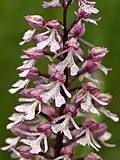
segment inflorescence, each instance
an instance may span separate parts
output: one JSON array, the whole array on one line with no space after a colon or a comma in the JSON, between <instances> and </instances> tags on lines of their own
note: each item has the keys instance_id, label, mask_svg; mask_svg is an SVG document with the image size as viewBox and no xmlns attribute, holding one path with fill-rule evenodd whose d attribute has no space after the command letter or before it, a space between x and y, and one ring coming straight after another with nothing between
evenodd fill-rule
<instances>
[{"instance_id":1,"label":"inflorescence","mask_svg":"<svg viewBox=\"0 0 120 160\"><path fill-rule=\"evenodd\" d=\"M56 20L45 21L40 15L28 15L24 17L31 29L24 33L23 39L20 45L33 41L36 46L25 50L24 53L21 57L23 60L23 64L17 68L20 78L12 87L9 91L12 95L13 94L19 91L21 96L18 100L21 103L15 107L15 112L9 119L11 122L6 126L15 136L15 138L7 138L6 140L7 146L0 148L5 151L7 150L11 153L11 157L22 160L57 160L61 159L66 160L103 160L100 156L92 152L84 157L75 158L74 148L76 145L85 146L89 146L98 152L101 147L99 142L108 147L115 147L115 145L106 142L113 136L108 131L107 123L97 122L92 115L99 115L104 114L116 122L120 120L117 115L112 113L108 110L106 108L112 98L112 95L108 93L101 93L100 86L100 80L95 78L94 74L98 70L102 71L107 76L109 69L102 65L102 60L108 53L108 49L104 47L95 46L88 42L83 37L86 30L86 23L92 23L96 25L100 18L96 19L90 17L100 11L95 6L96 2L84 0L52 0L48 2L43 2L42 6L43 8L54 7L62 7L63 11L63 22ZM67 12L70 5L73 5L73 3L77 3L78 9L75 13L75 19L68 28L67 25ZM42 68L45 66L37 67L37 63L43 59L48 59L49 63L48 68L48 74L43 73ZM84 43L89 48L88 53L86 57L81 46ZM82 119L83 123L80 123L81 121L75 119Z\"/></svg>"}]
</instances>

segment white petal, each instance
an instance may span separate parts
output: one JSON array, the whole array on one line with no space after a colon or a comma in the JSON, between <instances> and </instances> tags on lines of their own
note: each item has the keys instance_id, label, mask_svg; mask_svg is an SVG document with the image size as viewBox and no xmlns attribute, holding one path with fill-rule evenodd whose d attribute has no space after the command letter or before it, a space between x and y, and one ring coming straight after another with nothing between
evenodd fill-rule
<instances>
[{"instance_id":1,"label":"white petal","mask_svg":"<svg viewBox=\"0 0 120 160\"><path fill-rule=\"evenodd\" d=\"M29 42L32 38L36 30L37 29L32 29L34 30L28 30L28 31L24 33L23 38L24 41L23 41L18 44L22 45L27 42Z\"/></svg>"},{"instance_id":2,"label":"white petal","mask_svg":"<svg viewBox=\"0 0 120 160\"><path fill-rule=\"evenodd\" d=\"M31 120L35 118L35 110L39 102L37 101L35 101L30 107L29 105L28 111L27 109L25 119L27 120Z\"/></svg>"},{"instance_id":3,"label":"white petal","mask_svg":"<svg viewBox=\"0 0 120 160\"><path fill-rule=\"evenodd\" d=\"M10 123L7 125L7 129L9 129L13 127L14 125L19 123L24 120L24 115L23 114L15 113L17 114L13 114L10 118L9 116L9 120L10 120L15 122Z\"/></svg>"},{"instance_id":4,"label":"white petal","mask_svg":"<svg viewBox=\"0 0 120 160\"><path fill-rule=\"evenodd\" d=\"M108 103L100 100L96 98L96 97L91 94L91 96L95 101L101 105L108 105Z\"/></svg>"},{"instance_id":5,"label":"white petal","mask_svg":"<svg viewBox=\"0 0 120 160\"><path fill-rule=\"evenodd\" d=\"M114 144L109 144L105 142L108 141L112 136L112 134L108 132L105 132L103 136L102 134L101 138L100 136L99 139L105 146L110 147L116 147L116 145Z\"/></svg>"},{"instance_id":6,"label":"white petal","mask_svg":"<svg viewBox=\"0 0 120 160\"><path fill-rule=\"evenodd\" d=\"M73 76L77 75L78 71L79 71L79 67L74 63L70 66L71 72L71 76Z\"/></svg>"},{"instance_id":7,"label":"white petal","mask_svg":"<svg viewBox=\"0 0 120 160\"><path fill-rule=\"evenodd\" d=\"M39 102L38 109L38 114L40 114L42 109L41 104L41 102Z\"/></svg>"},{"instance_id":8,"label":"white petal","mask_svg":"<svg viewBox=\"0 0 120 160\"><path fill-rule=\"evenodd\" d=\"M98 148L101 148L101 147L94 138L91 132L90 132L90 137L91 137L91 139L94 145L91 146L97 146L95 147L96 150L96 147ZM98 150L98 149L97 149Z\"/></svg>"},{"instance_id":9,"label":"white petal","mask_svg":"<svg viewBox=\"0 0 120 160\"><path fill-rule=\"evenodd\" d=\"M98 24L95 19L86 18L88 19L84 19L84 21L92 23L96 25L98 25Z\"/></svg>"},{"instance_id":10,"label":"white petal","mask_svg":"<svg viewBox=\"0 0 120 160\"><path fill-rule=\"evenodd\" d=\"M26 70L22 72L19 74L19 77L26 77L28 75L29 71L30 70Z\"/></svg>"},{"instance_id":11,"label":"white petal","mask_svg":"<svg viewBox=\"0 0 120 160\"><path fill-rule=\"evenodd\" d=\"M35 100L35 98L19 98L19 100L18 98L19 102L34 102Z\"/></svg>"},{"instance_id":12,"label":"white petal","mask_svg":"<svg viewBox=\"0 0 120 160\"><path fill-rule=\"evenodd\" d=\"M13 138L7 138L5 142L10 145L2 147L1 146L1 150L5 151L11 148L12 147L16 146L18 142L20 139L20 137L17 137Z\"/></svg>"},{"instance_id":13,"label":"white petal","mask_svg":"<svg viewBox=\"0 0 120 160\"><path fill-rule=\"evenodd\" d=\"M42 100L44 103L48 103L51 98L52 100L53 95L52 95L51 91L47 92L46 92L41 95L42 99Z\"/></svg>"},{"instance_id":14,"label":"white petal","mask_svg":"<svg viewBox=\"0 0 120 160\"><path fill-rule=\"evenodd\" d=\"M21 139L21 142L27 145L31 146L34 140Z\"/></svg>"},{"instance_id":15,"label":"white petal","mask_svg":"<svg viewBox=\"0 0 120 160\"><path fill-rule=\"evenodd\" d=\"M106 132L101 136L98 138L102 141L109 141L107 140L111 139L112 135L110 132Z\"/></svg>"},{"instance_id":16,"label":"white petal","mask_svg":"<svg viewBox=\"0 0 120 160\"><path fill-rule=\"evenodd\" d=\"M34 141L31 145L32 149L31 149L30 153L35 154L37 154L42 151L40 144L42 139L40 136L39 138Z\"/></svg>"},{"instance_id":17,"label":"white petal","mask_svg":"<svg viewBox=\"0 0 120 160\"><path fill-rule=\"evenodd\" d=\"M76 143L81 144L79 145L86 146L87 144L87 142L86 137L82 137L84 138L80 138L79 141L78 139Z\"/></svg>"},{"instance_id":18,"label":"white petal","mask_svg":"<svg viewBox=\"0 0 120 160\"><path fill-rule=\"evenodd\" d=\"M66 115L61 115L63 116L58 117L53 120L53 124L54 124L61 120L66 118Z\"/></svg>"},{"instance_id":19,"label":"white petal","mask_svg":"<svg viewBox=\"0 0 120 160\"><path fill-rule=\"evenodd\" d=\"M72 97L70 93L69 91L68 93L68 91L63 83L61 83L61 85L64 91L68 98L71 98Z\"/></svg>"},{"instance_id":20,"label":"white petal","mask_svg":"<svg viewBox=\"0 0 120 160\"><path fill-rule=\"evenodd\" d=\"M56 67L56 68L59 72L63 73L65 69L67 66L65 62L66 61L63 61L59 63Z\"/></svg>"},{"instance_id":21,"label":"white petal","mask_svg":"<svg viewBox=\"0 0 120 160\"><path fill-rule=\"evenodd\" d=\"M64 104L66 103L65 99L61 94L60 92L56 94L58 95L55 96L55 105L56 107L60 107Z\"/></svg>"},{"instance_id":22,"label":"white petal","mask_svg":"<svg viewBox=\"0 0 120 160\"><path fill-rule=\"evenodd\" d=\"M21 80L17 81L14 85L13 83L12 87L17 87L21 86L24 82L24 80Z\"/></svg>"},{"instance_id":23,"label":"white petal","mask_svg":"<svg viewBox=\"0 0 120 160\"><path fill-rule=\"evenodd\" d=\"M37 45L37 49L43 50L41 49L43 49L49 44L47 39L46 41L45 39L45 41L39 42Z\"/></svg>"},{"instance_id":24,"label":"white petal","mask_svg":"<svg viewBox=\"0 0 120 160\"><path fill-rule=\"evenodd\" d=\"M24 45L26 42L27 41L22 41L18 44L20 45Z\"/></svg>"},{"instance_id":25,"label":"white petal","mask_svg":"<svg viewBox=\"0 0 120 160\"><path fill-rule=\"evenodd\" d=\"M2 152L3 151L6 151L10 149L12 147L9 145L7 146L1 147Z\"/></svg>"},{"instance_id":26,"label":"white petal","mask_svg":"<svg viewBox=\"0 0 120 160\"><path fill-rule=\"evenodd\" d=\"M20 138L21 137L16 137L14 138L7 138L5 142L8 144L12 144L13 146L17 144Z\"/></svg>"},{"instance_id":27,"label":"white petal","mask_svg":"<svg viewBox=\"0 0 120 160\"><path fill-rule=\"evenodd\" d=\"M51 43L50 46L50 51L54 53L55 52L60 49L60 46L58 42L54 39Z\"/></svg>"},{"instance_id":28,"label":"white petal","mask_svg":"<svg viewBox=\"0 0 120 160\"><path fill-rule=\"evenodd\" d=\"M72 117L71 116L71 121L74 127L78 130L80 129Z\"/></svg>"},{"instance_id":29,"label":"white petal","mask_svg":"<svg viewBox=\"0 0 120 160\"><path fill-rule=\"evenodd\" d=\"M64 135L67 137L69 138L67 139L72 139L72 136L70 130L67 128L63 130Z\"/></svg>"},{"instance_id":30,"label":"white petal","mask_svg":"<svg viewBox=\"0 0 120 160\"><path fill-rule=\"evenodd\" d=\"M60 124L55 124L51 126L51 128L53 132L53 133L57 134L58 132L62 132L63 128L64 127Z\"/></svg>"},{"instance_id":31,"label":"white petal","mask_svg":"<svg viewBox=\"0 0 120 160\"><path fill-rule=\"evenodd\" d=\"M31 104L22 104L17 106L16 105L15 110L18 112L23 112L23 113L27 111L29 108Z\"/></svg>"},{"instance_id":32,"label":"white petal","mask_svg":"<svg viewBox=\"0 0 120 160\"><path fill-rule=\"evenodd\" d=\"M8 91L12 94L17 92L18 90L23 88L28 85L28 84L30 80L26 79L27 80L20 80L16 82L16 83L11 86L15 88L13 88Z\"/></svg>"},{"instance_id":33,"label":"white petal","mask_svg":"<svg viewBox=\"0 0 120 160\"><path fill-rule=\"evenodd\" d=\"M85 74L79 76L79 80L82 81L83 81L86 76L86 72Z\"/></svg>"},{"instance_id":34,"label":"white petal","mask_svg":"<svg viewBox=\"0 0 120 160\"><path fill-rule=\"evenodd\" d=\"M44 144L45 148L44 152L47 152L48 150L48 146L47 137L45 136L44 140Z\"/></svg>"},{"instance_id":35,"label":"white petal","mask_svg":"<svg viewBox=\"0 0 120 160\"><path fill-rule=\"evenodd\" d=\"M20 88L13 88L9 89L9 92L12 94L16 93Z\"/></svg>"},{"instance_id":36,"label":"white petal","mask_svg":"<svg viewBox=\"0 0 120 160\"><path fill-rule=\"evenodd\" d=\"M59 43L61 41L61 37L57 31L56 30L56 35L58 39Z\"/></svg>"},{"instance_id":37,"label":"white petal","mask_svg":"<svg viewBox=\"0 0 120 160\"><path fill-rule=\"evenodd\" d=\"M100 68L106 76L108 75L108 71L109 71L113 70L105 67L106 66L101 65L100 64Z\"/></svg>"},{"instance_id":38,"label":"white petal","mask_svg":"<svg viewBox=\"0 0 120 160\"><path fill-rule=\"evenodd\" d=\"M77 53L75 53L78 58L82 63L84 60L82 57L83 56L81 56Z\"/></svg>"},{"instance_id":39,"label":"white petal","mask_svg":"<svg viewBox=\"0 0 120 160\"><path fill-rule=\"evenodd\" d=\"M119 118L117 114L112 113L108 110L102 107L101 109L100 107L100 111L106 115L108 117L114 121L114 122L118 122L119 120Z\"/></svg>"}]
</instances>

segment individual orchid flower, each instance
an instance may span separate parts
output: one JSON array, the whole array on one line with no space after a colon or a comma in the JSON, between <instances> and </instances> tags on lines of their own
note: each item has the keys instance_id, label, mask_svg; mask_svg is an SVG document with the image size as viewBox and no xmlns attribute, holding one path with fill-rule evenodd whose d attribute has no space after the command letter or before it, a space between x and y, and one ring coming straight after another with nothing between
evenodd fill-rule
<instances>
[{"instance_id":1,"label":"individual orchid flower","mask_svg":"<svg viewBox=\"0 0 120 160\"><path fill-rule=\"evenodd\" d=\"M34 139L29 140L27 139L22 139L21 142L31 147L30 153L34 154L38 154L38 153L42 152L46 153L48 150L48 146L47 137L51 135L52 133L50 127L50 125L48 124L41 124L41 125L37 127L37 129L39 133L39 137ZM41 143L43 142L44 144L44 149L41 148Z\"/></svg>"},{"instance_id":2,"label":"individual orchid flower","mask_svg":"<svg viewBox=\"0 0 120 160\"><path fill-rule=\"evenodd\" d=\"M61 6L59 0L50 0L52 1L48 2L43 1L42 7L45 8L53 7L57 7Z\"/></svg>"},{"instance_id":3,"label":"individual orchid flower","mask_svg":"<svg viewBox=\"0 0 120 160\"><path fill-rule=\"evenodd\" d=\"M47 139L46 135L43 133L42 132L38 138L34 140L22 139L21 142L29 146L31 146L31 148L30 153L35 154L39 154L37 153L42 152L42 150L40 146L41 142L44 141L44 143L45 147L44 152L47 152L48 148Z\"/></svg>"},{"instance_id":4,"label":"individual orchid flower","mask_svg":"<svg viewBox=\"0 0 120 160\"><path fill-rule=\"evenodd\" d=\"M1 150L6 151L6 150L10 150L15 147L16 147L16 146L20 139L20 137L16 137L14 138L7 138L5 142L9 145L6 146L1 148Z\"/></svg>"},{"instance_id":5,"label":"individual orchid flower","mask_svg":"<svg viewBox=\"0 0 120 160\"><path fill-rule=\"evenodd\" d=\"M42 108L41 107L41 98L40 96L43 92L43 90L39 88L32 88L28 89L24 89L21 93L25 98L19 98L19 102L23 102L24 104L19 105L15 107L15 109L16 111L21 113L24 114L24 119L27 120L33 120L35 118L36 112L36 108L38 108L38 114L40 113Z\"/></svg>"},{"instance_id":6,"label":"individual orchid flower","mask_svg":"<svg viewBox=\"0 0 120 160\"><path fill-rule=\"evenodd\" d=\"M34 30L29 30L26 32L25 33L23 37L23 41L18 44L22 45L26 43L31 41L33 37L33 36L35 33L36 29L32 29Z\"/></svg>"},{"instance_id":7,"label":"individual orchid flower","mask_svg":"<svg viewBox=\"0 0 120 160\"><path fill-rule=\"evenodd\" d=\"M75 142L81 145L85 146L87 145L93 147L96 151L100 151L99 150L101 147L96 140L96 137L98 140L100 136L104 135L105 131L106 133L107 126L103 123L98 123L93 120L86 120L83 125L83 130L82 128L81 133L76 136L76 139L79 135L80 138Z\"/></svg>"},{"instance_id":8,"label":"individual orchid flower","mask_svg":"<svg viewBox=\"0 0 120 160\"><path fill-rule=\"evenodd\" d=\"M103 47L94 47L89 51L87 60L83 63L81 71L83 70L85 72L80 76L79 80L80 78L80 81L83 81L84 78L88 78L86 79L90 80L95 83L99 84L99 81L98 80L93 78L92 73L97 70L100 69L106 76L108 73L108 71L112 70L110 69L109 69L103 66L101 63L102 58L106 56L108 52L108 49Z\"/></svg>"},{"instance_id":9,"label":"individual orchid flower","mask_svg":"<svg viewBox=\"0 0 120 160\"><path fill-rule=\"evenodd\" d=\"M100 91L99 87L98 87L91 82L89 82L84 84L83 83L83 88L79 91L76 99L76 103L80 104L80 106L84 111L100 115L99 111L97 110L101 107L107 106L109 102L110 99L112 98L111 95L107 94L104 94L100 93ZM98 109L96 108L97 106L98 108Z\"/></svg>"},{"instance_id":10,"label":"individual orchid flower","mask_svg":"<svg viewBox=\"0 0 120 160\"><path fill-rule=\"evenodd\" d=\"M13 94L22 89L26 87L27 87L28 83L29 85L30 80L28 79L24 80L20 80L18 81L14 84L13 84L11 89L9 89L9 91L12 95Z\"/></svg>"},{"instance_id":11,"label":"individual orchid flower","mask_svg":"<svg viewBox=\"0 0 120 160\"><path fill-rule=\"evenodd\" d=\"M27 103L16 106L15 109L16 111L24 114L24 119L27 120L32 120L35 118L36 110L37 106L39 111L37 112L40 113L41 111L41 102L37 100L34 98L23 98L18 100L21 102L27 102Z\"/></svg>"},{"instance_id":12,"label":"individual orchid flower","mask_svg":"<svg viewBox=\"0 0 120 160\"><path fill-rule=\"evenodd\" d=\"M103 66L101 63L102 58L106 56L108 52L108 49L103 47L94 47L89 51L87 60L83 63L81 71L82 69L84 72L80 77L81 82L84 78L86 78L93 81L94 82L99 83L98 80L94 79L91 75L93 72L99 69L100 70L107 76L108 72L109 71L112 69L109 69Z\"/></svg>"},{"instance_id":13,"label":"individual orchid flower","mask_svg":"<svg viewBox=\"0 0 120 160\"><path fill-rule=\"evenodd\" d=\"M56 66L57 68L60 72L64 72L65 68L70 68L71 76L73 76L77 75L78 71L79 71L79 67L75 64L74 57L75 56L81 61L83 61L84 60L81 55L82 55L82 51L80 47L79 46L79 42L78 44L77 39L73 38L71 38L66 44L66 50L58 54L57 53L55 57L56 57L67 52L68 54L66 58Z\"/></svg>"},{"instance_id":14,"label":"individual orchid flower","mask_svg":"<svg viewBox=\"0 0 120 160\"><path fill-rule=\"evenodd\" d=\"M59 82L53 82L47 85L44 85L40 84L40 87L45 90L47 90L42 94L41 95L42 100L45 104L46 103L50 102L50 100L55 100L55 105L56 107L60 107L64 104L66 103L65 99L60 92L60 90L61 86L64 91L67 97L71 98L71 95L67 90L63 83Z\"/></svg>"},{"instance_id":15,"label":"individual orchid flower","mask_svg":"<svg viewBox=\"0 0 120 160\"><path fill-rule=\"evenodd\" d=\"M93 106L92 99L94 99L94 94L92 93L97 92L98 92L99 89L92 83L90 81L89 83L85 83L83 86L83 90L82 88L78 93L78 97L76 99L76 103L80 103L81 107L84 111L89 112L100 115L100 114L97 109ZM99 102L99 100L97 101L100 103L101 103L105 105L107 105L106 103L104 104L104 102L102 103L103 102ZM97 100L96 97L95 99Z\"/></svg>"},{"instance_id":16,"label":"individual orchid flower","mask_svg":"<svg viewBox=\"0 0 120 160\"><path fill-rule=\"evenodd\" d=\"M79 128L75 121L74 120L70 113L67 114L54 119L53 122L52 126L51 127L52 131L56 134L59 132L64 133L64 134L68 139L72 139L72 135L69 129L70 121L74 127L78 130L79 130ZM61 123L57 123L61 120L63 120L63 122Z\"/></svg>"},{"instance_id":17,"label":"individual orchid flower","mask_svg":"<svg viewBox=\"0 0 120 160\"><path fill-rule=\"evenodd\" d=\"M41 50L48 46L50 47L50 51L53 52L55 52L60 49L60 44L59 44L61 40L61 36L59 34L57 30L61 27L61 25L57 20L54 20L47 22L45 26L48 30L47 32L40 34L42 35L40 36L45 35L49 33L50 33L50 35L47 39L42 41L37 44L37 48ZM58 41L56 40L57 38L58 40Z\"/></svg>"},{"instance_id":18,"label":"individual orchid flower","mask_svg":"<svg viewBox=\"0 0 120 160\"><path fill-rule=\"evenodd\" d=\"M97 25L97 21L100 19L94 19L90 18L92 14L96 14L100 11L98 9L93 6L95 6L95 2L91 2L87 1L79 0L78 3L80 7L79 6L78 14L76 11L75 14L76 14L78 18L82 19L84 21L92 23L96 25Z\"/></svg>"}]
</instances>

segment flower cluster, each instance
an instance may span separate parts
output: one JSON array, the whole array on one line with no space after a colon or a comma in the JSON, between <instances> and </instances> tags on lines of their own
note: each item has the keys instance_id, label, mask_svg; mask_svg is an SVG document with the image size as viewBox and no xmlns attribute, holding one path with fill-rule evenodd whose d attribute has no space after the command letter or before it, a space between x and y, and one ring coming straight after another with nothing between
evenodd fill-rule
<instances>
[{"instance_id":1,"label":"flower cluster","mask_svg":"<svg viewBox=\"0 0 120 160\"><path fill-rule=\"evenodd\" d=\"M102 60L108 53L108 49L104 47L95 46L83 39L86 29L86 23L89 22L97 25L98 19L93 19L92 16L100 11L95 7L96 2L84 0L76 0L75 2L72 0L52 0L48 2L43 2L42 6L43 8L54 7L63 7L63 23L57 20L53 20L47 21L39 15L28 15L24 17L30 27L30 28L24 35L20 44L20 46L33 40L34 46L23 51L24 54L20 57L23 59L23 64L17 68L20 79L16 82L9 91L12 95L20 90L20 97L18 100L20 104L15 107L15 113L8 119L11 121L6 127L16 136L13 138L7 138L6 140L7 146L0 148L5 151L7 150L10 152L13 159L26 160L57 160L61 159L66 160L74 160L74 146L77 145L92 147L95 151L99 151L101 147L99 142L108 147L115 147L115 145L107 142L111 137L112 135L108 130L107 124L97 121L91 117L94 115L100 116L102 112L104 114L115 122L120 121L117 115L112 113L106 108L112 98L112 95L108 93L102 93L100 89L100 80L94 78L93 73L100 69L107 76L109 69L102 65ZM66 26L67 12L69 6L75 3L77 3L78 9L75 13L76 18L69 27ZM37 63L46 58L49 60L48 70L48 74L43 73L42 68L37 68ZM103 160L100 156L92 152L85 156L77 159L84 160ZM89 50L87 56L84 56L84 52L81 46L81 42L87 45ZM83 119L83 124L79 123L76 119ZM77 84L79 86L73 88L71 87Z\"/></svg>"}]
</instances>

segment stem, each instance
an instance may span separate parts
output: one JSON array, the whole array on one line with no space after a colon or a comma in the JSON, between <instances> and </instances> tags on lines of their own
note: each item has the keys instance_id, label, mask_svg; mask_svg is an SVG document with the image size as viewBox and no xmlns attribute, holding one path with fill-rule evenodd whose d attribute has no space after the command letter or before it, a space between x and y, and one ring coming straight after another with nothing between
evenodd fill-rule
<instances>
[{"instance_id":1,"label":"stem","mask_svg":"<svg viewBox=\"0 0 120 160\"><path fill-rule=\"evenodd\" d=\"M62 1L63 11L63 24L64 28L63 33L63 46L64 46L68 39L67 23L67 11L68 7L70 4L71 0L70 1L68 5L67 3L67 7L65 2L64 0ZM62 148L63 137L63 133L59 132L57 135L56 139L56 143L55 148L56 148L55 153L55 157L59 157L60 156L60 152ZM64 75L65 73L66 77L65 87L68 88L68 69L65 69ZM66 105L67 104L62 105L59 111L59 116L63 115L64 107L65 109ZM63 95L66 100L67 98L64 92L62 92L62 96ZM66 58L67 54L67 52L64 56L64 60ZM65 50L65 48L62 49Z\"/></svg>"}]
</instances>

